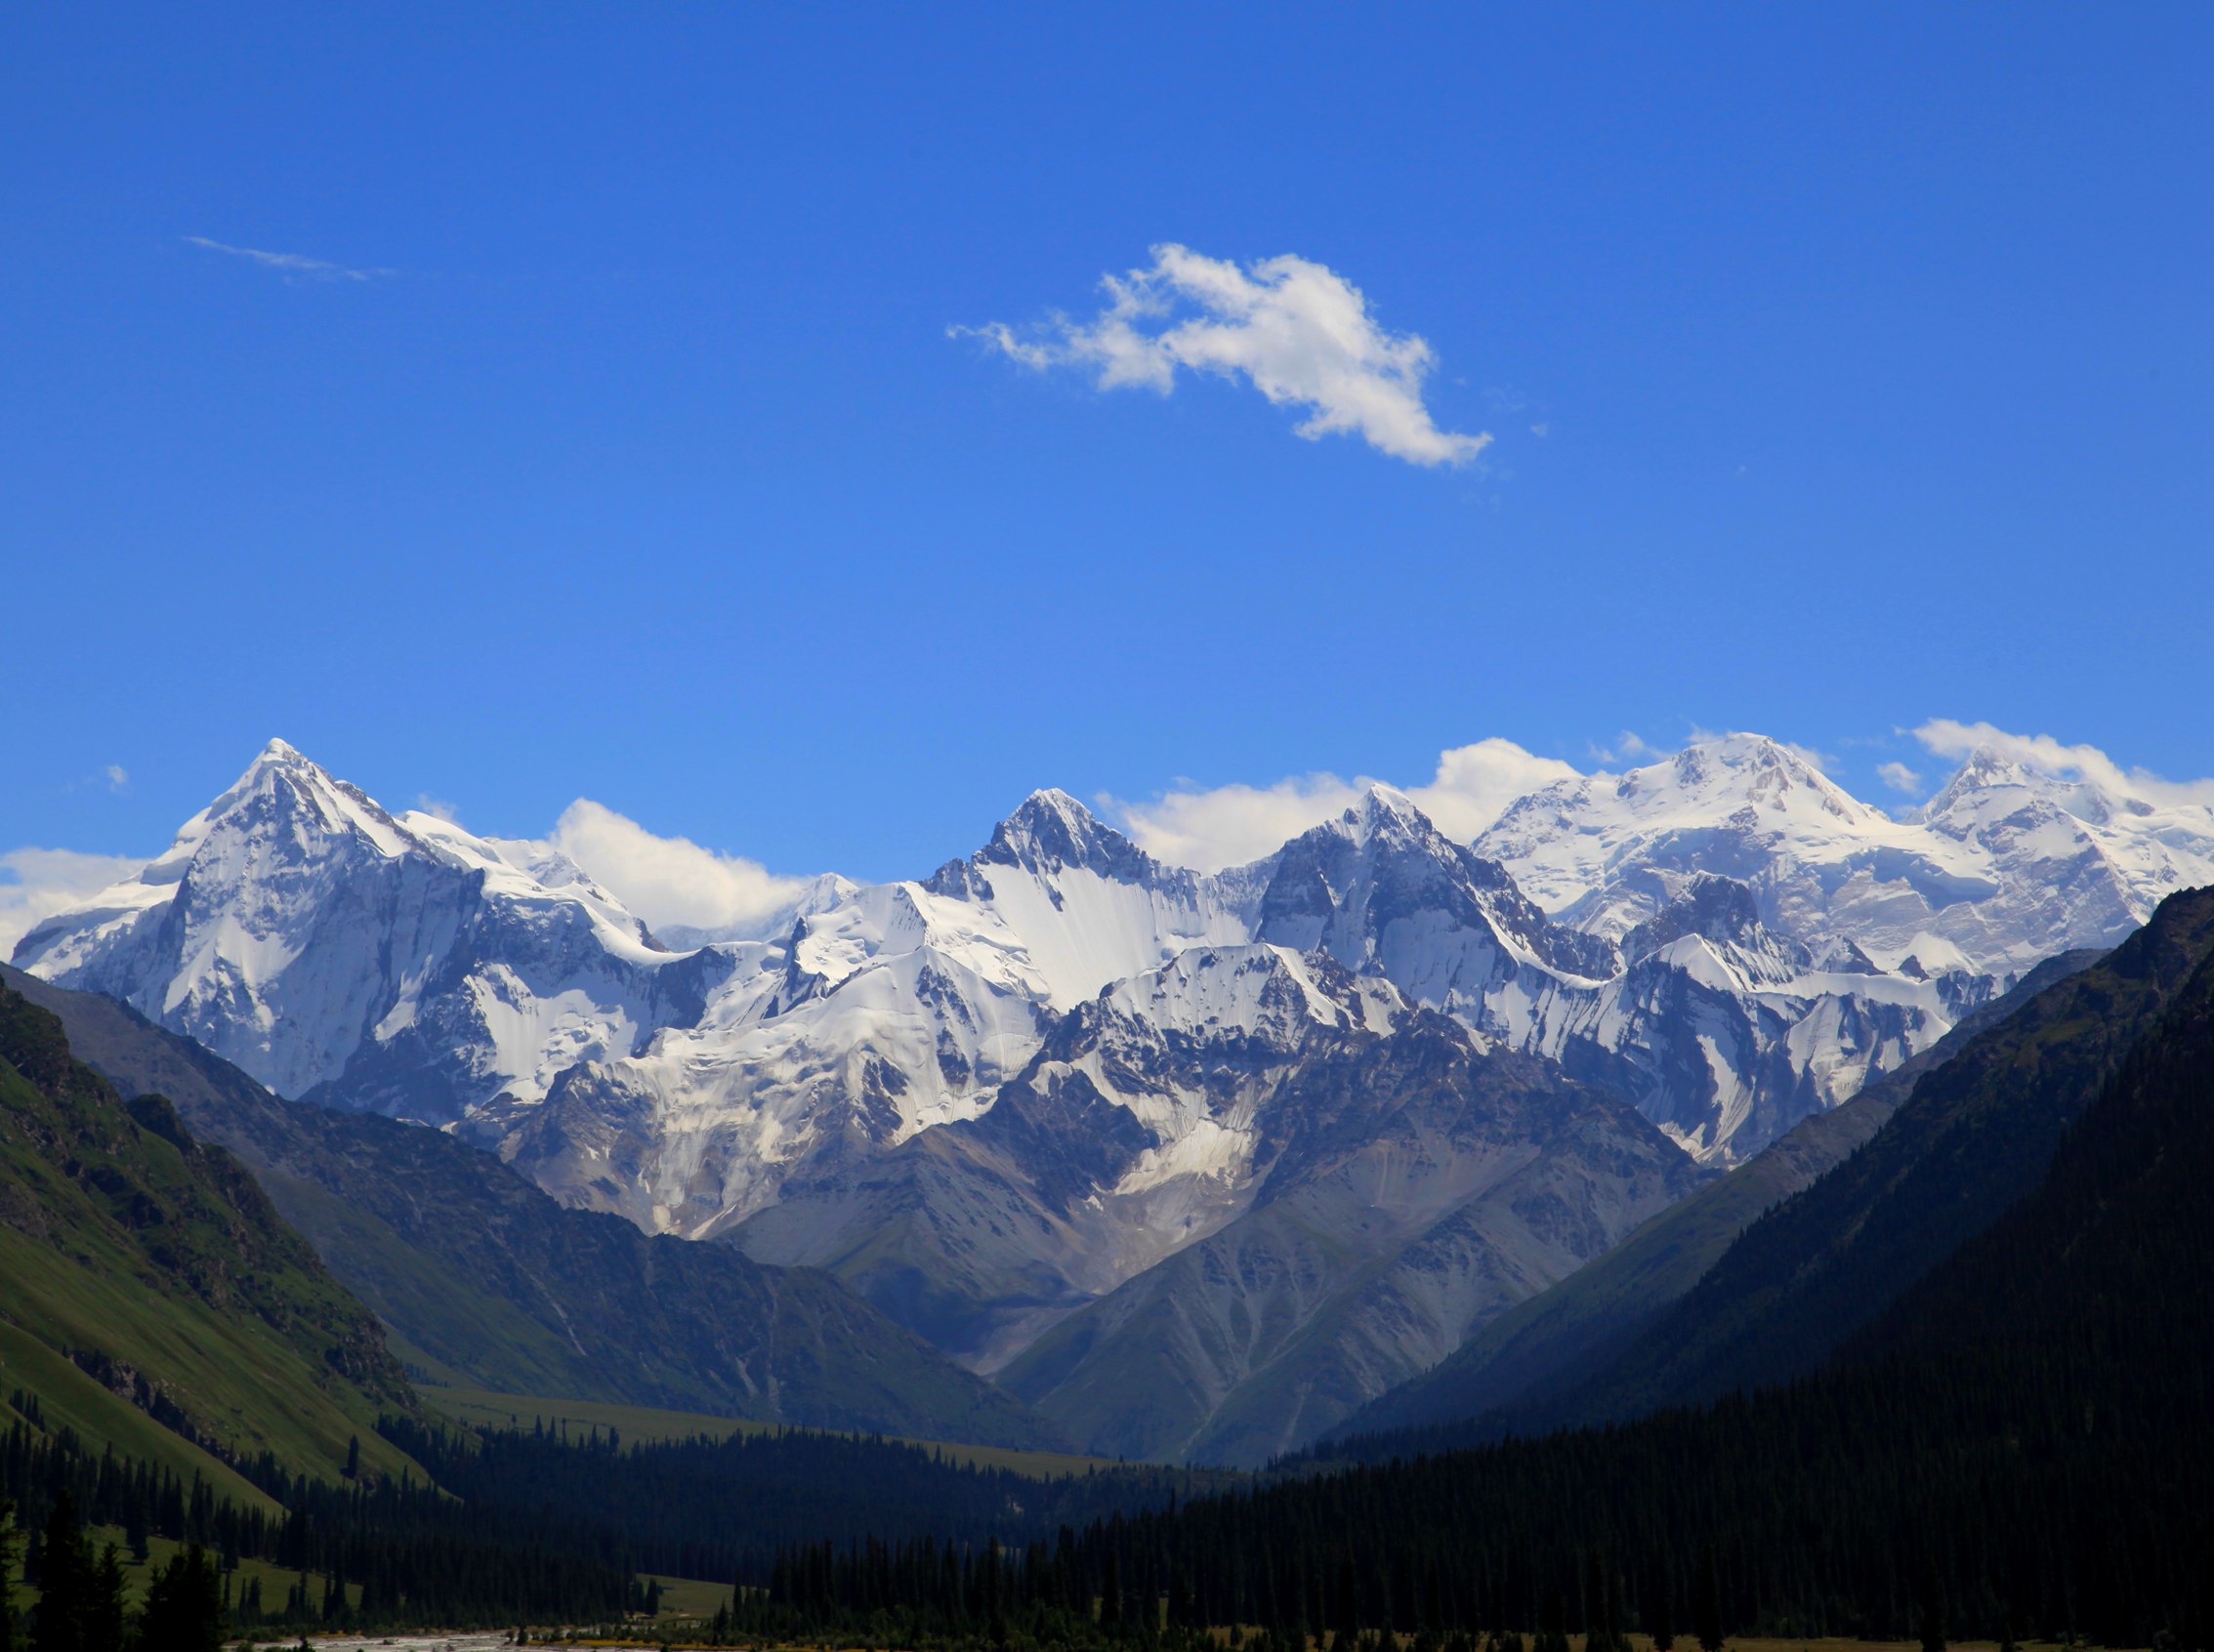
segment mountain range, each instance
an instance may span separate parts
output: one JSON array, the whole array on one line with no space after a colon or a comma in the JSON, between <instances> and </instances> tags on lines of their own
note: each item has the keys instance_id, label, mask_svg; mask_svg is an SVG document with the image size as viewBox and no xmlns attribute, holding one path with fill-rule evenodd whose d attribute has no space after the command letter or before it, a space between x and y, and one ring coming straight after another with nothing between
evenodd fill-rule
<instances>
[{"instance_id":1,"label":"mountain range","mask_svg":"<svg viewBox=\"0 0 2214 1652\"><path fill-rule=\"evenodd\" d=\"M1248 1463L1312 1437L1422 1370L1699 1185L1921 1055L2052 954L2117 941L2173 887L2214 880L2214 810L2119 797L1977 753L1917 817L1901 821L1848 796L1804 756L1771 739L1732 734L1629 772L1560 783L1518 801L1470 844L1450 841L1404 796L1383 787L1253 864L1210 873L1163 864L1063 792L1034 793L978 850L918 881L869 886L825 876L751 936L656 935L585 869L541 843L478 837L423 812L393 813L277 741L139 875L25 935L15 962L50 983L114 998L315 1110L415 1121L491 1153L563 1204L780 1266L825 1267L882 1311L1026 1399L1071 1437L1096 1448Z\"/></svg>"}]
</instances>

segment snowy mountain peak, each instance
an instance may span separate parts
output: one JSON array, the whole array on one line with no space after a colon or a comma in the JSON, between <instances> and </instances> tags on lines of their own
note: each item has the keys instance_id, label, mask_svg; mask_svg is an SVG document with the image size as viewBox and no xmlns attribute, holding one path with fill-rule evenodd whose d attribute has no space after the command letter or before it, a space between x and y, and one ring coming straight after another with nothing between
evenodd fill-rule
<instances>
[{"instance_id":1,"label":"snowy mountain peak","mask_svg":"<svg viewBox=\"0 0 2214 1652\"><path fill-rule=\"evenodd\" d=\"M1729 802L1777 815L1805 814L1811 810L1849 824L1889 818L1842 790L1800 751L1767 736L1749 733L1733 733L1693 742L1665 762L1631 770L1620 778L1615 792L1623 799L1712 808Z\"/></svg>"},{"instance_id":2,"label":"snowy mountain peak","mask_svg":"<svg viewBox=\"0 0 2214 1652\"><path fill-rule=\"evenodd\" d=\"M2028 787L2032 785L2030 771L1987 746L1979 746L1973 750L1942 790L1919 810L1919 819L1928 820L1938 818L1983 793L2005 787Z\"/></svg>"},{"instance_id":3,"label":"snowy mountain peak","mask_svg":"<svg viewBox=\"0 0 2214 1652\"><path fill-rule=\"evenodd\" d=\"M990 901L995 872L1011 870L1051 885L1071 870L1087 871L1111 882L1144 885L1191 876L1161 865L1122 834L1098 819L1081 802L1064 791L1048 788L1034 792L1012 813L998 823L984 847L970 855L943 863L923 885L930 891L959 899Z\"/></svg>"},{"instance_id":4,"label":"snowy mountain peak","mask_svg":"<svg viewBox=\"0 0 2214 1652\"><path fill-rule=\"evenodd\" d=\"M1369 785L1358 802L1341 813L1337 822L1356 845L1364 845L1377 837L1390 836L1402 841L1419 841L1434 835L1443 839L1427 815L1404 793L1387 785L1376 783Z\"/></svg>"},{"instance_id":5,"label":"snowy mountain peak","mask_svg":"<svg viewBox=\"0 0 2214 1652\"><path fill-rule=\"evenodd\" d=\"M1287 844L1275 858L1258 910L1258 937L1304 952L1322 950L1355 971L1383 973L1415 1000L1460 1009L1500 987L1522 965L1541 965L1583 977L1605 972L1614 964L1611 947L1556 927L1525 896L1501 865L1448 840L1410 799L1389 787L1375 786L1348 810Z\"/></svg>"},{"instance_id":6,"label":"snowy mountain peak","mask_svg":"<svg viewBox=\"0 0 2214 1652\"><path fill-rule=\"evenodd\" d=\"M1122 834L1101 822L1082 803L1063 790L1048 788L1033 792L1016 811L998 825L989 843L977 858L982 862L1016 866L1036 874L1049 874L1069 867L1083 867L1107 877L1139 882L1157 865Z\"/></svg>"},{"instance_id":7,"label":"snowy mountain peak","mask_svg":"<svg viewBox=\"0 0 2214 1652\"><path fill-rule=\"evenodd\" d=\"M1734 966L1748 985L1777 985L1788 982L1812 966L1814 959L1807 947L1769 931L1761 921L1757 895L1748 886L1734 879L1701 874L1692 878L1681 897L1628 932L1621 945L1625 961L1634 965L1691 938L1705 942L1714 956ZM1871 969L1855 970L1849 941L1837 953L1847 971L1873 972Z\"/></svg>"},{"instance_id":8,"label":"snowy mountain peak","mask_svg":"<svg viewBox=\"0 0 2214 1652\"><path fill-rule=\"evenodd\" d=\"M210 831L257 809L274 809L287 817L295 831L303 834L353 833L388 857L422 846L417 838L357 787L339 779L282 739L271 739L240 777L201 817Z\"/></svg>"},{"instance_id":9,"label":"snowy mountain peak","mask_svg":"<svg viewBox=\"0 0 2214 1652\"><path fill-rule=\"evenodd\" d=\"M18 946L17 961L57 983L105 993L216 1051L289 1096L345 1079L362 1086L361 1105L443 1120L501 1094L538 1094L560 1068L582 1055L628 1051L645 1028L695 1011L702 983L726 963L702 958L671 999L654 982L671 956L653 945L637 919L566 858L536 845L484 841L426 814L397 819L365 794L276 739L137 877L40 926Z\"/></svg>"}]
</instances>

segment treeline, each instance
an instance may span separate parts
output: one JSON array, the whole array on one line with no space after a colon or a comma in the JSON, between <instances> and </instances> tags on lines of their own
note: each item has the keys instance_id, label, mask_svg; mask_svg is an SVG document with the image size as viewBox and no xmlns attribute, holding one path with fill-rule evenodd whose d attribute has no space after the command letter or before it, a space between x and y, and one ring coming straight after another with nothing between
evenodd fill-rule
<instances>
[{"instance_id":1,"label":"treeline","mask_svg":"<svg viewBox=\"0 0 2214 1652\"><path fill-rule=\"evenodd\" d=\"M1121 1511L1163 1506L1243 1478L1222 1471L1125 1466L1052 1479L950 1462L935 1447L866 1436L793 1431L624 1444L613 1431L528 1427L477 1430L388 1417L379 1430L448 1491L481 1510L565 1509L618 1537L638 1570L766 1588L781 1548L801 1537L834 1541L935 1539L937 1544L981 1549L987 1541L1018 1542Z\"/></svg>"},{"instance_id":2,"label":"treeline","mask_svg":"<svg viewBox=\"0 0 2214 1652\"><path fill-rule=\"evenodd\" d=\"M249 1465L280 1511L221 1497L207 1481L104 1451L94 1455L66 1426L47 1433L19 1416L0 1442L0 1500L12 1505L24 1544L26 1581L44 1588L51 1557L58 1553L63 1582L80 1579L69 1546L55 1549L53 1533L98 1526L121 1530L124 1551L144 1560L151 1538L166 1538L203 1554L230 1627L318 1625L336 1628L493 1627L523 1621L599 1621L619 1617L631 1602L632 1563L619 1535L603 1525L565 1519L556 1510L513 1509L487 1522L430 1484L358 1478L344 1486L289 1474L267 1458ZM232 1586L240 1559L259 1559L297 1576L282 1601ZM73 1652L113 1652L108 1639L55 1643Z\"/></svg>"}]
</instances>

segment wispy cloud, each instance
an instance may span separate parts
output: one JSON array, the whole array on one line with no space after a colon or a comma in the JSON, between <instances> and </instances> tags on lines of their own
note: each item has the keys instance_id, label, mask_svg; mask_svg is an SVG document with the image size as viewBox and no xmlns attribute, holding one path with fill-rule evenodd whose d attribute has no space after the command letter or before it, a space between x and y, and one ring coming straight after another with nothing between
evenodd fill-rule
<instances>
[{"instance_id":1,"label":"wispy cloud","mask_svg":"<svg viewBox=\"0 0 2214 1652\"><path fill-rule=\"evenodd\" d=\"M1633 764L1641 760L1656 759L1667 755L1632 730L1624 730L1607 747L1592 742L1589 749L1594 759L1602 764Z\"/></svg>"},{"instance_id":2,"label":"wispy cloud","mask_svg":"<svg viewBox=\"0 0 2214 1652\"><path fill-rule=\"evenodd\" d=\"M1914 736L1935 755L1960 761L1981 749L2026 768L2061 779L2087 783L2110 794L2160 806L2193 805L2214 808L2214 778L2172 781L2141 767L2125 768L2098 747L2087 744L2068 744L2049 735L2022 735L2003 730L1986 722L1970 723L1940 718L1913 729Z\"/></svg>"},{"instance_id":3,"label":"wispy cloud","mask_svg":"<svg viewBox=\"0 0 2214 1652\"><path fill-rule=\"evenodd\" d=\"M739 929L762 920L804 893L809 881L773 875L757 862L714 850L682 837L660 837L632 819L592 800L578 799L563 812L550 841L651 927L685 926L707 931Z\"/></svg>"},{"instance_id":4,"label":"wispy cloud","mask_svg":"<svg viewBox=\"0 0 2214 1652\"><path fill-rule=\"evenodd\" d=\"M354 268L303 255L230 245L202 236L190 235L183 238L188 244L209 251L248 261L296 281L337 281L369 282L397 276L400 270L382 268Z\"/></svg>"},{"instance_id":5,"label":"wispy cloud","mask_svg":"<svg viewBox=\"0 0 2214 1652\"><path fill-rule=\"evenodd\" d=\"M111 764L104 766L104 773L109 791L119 795L129 791L129 776L127 770L120 764Z\"/></svg>"},{"instance_id":6,"label":"wispy cloud","mask_svg":"<svg viewBox=\"0 0 2214 1652\"><path fill-rule=\"evenodd\" d=\"M109 856L63 849L25 847L0 852L0 958L8 957L21 937L45 918L81 904L108 887L133 876L146 864L146 857Z\"/></svg>"},{"instance_id":7,"label":"wispy cloud","mask_svg":"<svg viewBox=\"0 0 2214 1652\"><path fill-rule=\"evenodd\" d=\"M1912 797L1921 796L1925 789L1925 778L1921 772L1899 761L1887 761L1876 768L1877 775L1889 788Z\"/></svg>"},{"instance_id":8,"label":"wispy cloud","mask_svg":"<svg viewBox=\"0 0 2214 1652\"><path fill-rule=\"evenodd\" d=\"M1424 401L1423 384L1437 362L1432 347L1418 334L1392 334L1377 324L1359 288L1323 265L1288 254L1241 267L1172 244L1154 246L1151 266L1101 280L1109 302L1088 321L1056 312L1043 322L1020 328L1003 323L948 328L949 336L979 338L1020 364L1040 371L1065 366L1093 373L1101 390L1141 387L1169 394L1180 367L1247 381L1273 403L1308 410L1296 433L1312 440L1333 433L1357 434L1380 451L1420 465L1462 464L1478 456L1491 436L1441 431Z\"/></svg>"},{"instance_id":9,"label":"wispy cloud","mask_svg":"<svg viewBox=\"0 0 2214 1652\"><path fill-rule=\"evenodd\" d=\"M1104 809L1142 847L1162 860L1208 870L1249 862L1356 804L1373 779L1321 773L1286 778L1263 787L1237 783L1212 788L1179 786L1146 803L1101 798ZM1465 842L1483 833L1512 802L1543 786L1579 775L1571 764L1534 755L1509 740L1493 737L1441 753L1431 780L1405 792L1448 837Z\"/></svg>"}]
</instances>

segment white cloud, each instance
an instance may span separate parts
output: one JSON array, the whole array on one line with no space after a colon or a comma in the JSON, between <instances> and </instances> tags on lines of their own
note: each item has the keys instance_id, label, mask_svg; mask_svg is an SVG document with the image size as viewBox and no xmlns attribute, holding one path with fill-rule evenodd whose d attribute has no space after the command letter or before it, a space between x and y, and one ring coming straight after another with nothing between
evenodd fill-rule
<instances>
[{"instance_id":1,"label":"white cloud","mask_svg":"<svg viewBox=\"0 0 2214 1652\"><path fill-rule=\"evenodd\" d=\"M1248 862L1274 851L1288 840L1352 806L1374 780L1316 773L1260 786L1235 783L1210 789L1183 786L1145 804L1103 798L1103 806L1141 847L1164 861L1210 870ZM1579 775L1571 764L1532 754L1511 741L1494 737L1441 753L1430 783L1402 789L1448 837L1465 843L1479 835L1515 800L1545 785Z\"/></svg>"},{"instance_id":2,"label":"white cloud","mask_svg":"<svg viewBox=\"0 0 2214 1652\"><path fill-rule=\"evenodd\" d=\"M10 956L21 937L47 917L79 904L112 885L133 876L146 864L146 857L111 856L62 849L25 847L0 853L0 959Z\"/></svg>"},{"instance_id":3,"label":"white cloud","mask_svg":"<svg viewBox=\"0 0 2214 1652\"><path fill-rule=\"evenodd\" d=\"M1352 805L1359 798L1363 783L1325 773L1284 779L1265 787L1234 783L1207 790L1182 786L1142 805L1103 797L1102 806L1139 846L1162 861L1208 870L1249 862L1274 850L1285 842Z\"/></svg>"},{"instance_id":4,"label":"white cloud","mask_svg":"<svg viewBox=\"0 0 2214 1652\"><path fill-rule=\"evenodd\" d=\"M1409 790L1408 796L1450 837L1465 843L1488 828L1509 805L1531 792L1559 781L1580 778L1580 771L1567 762L1540 757L1504 738L1493 737L1441 753L1431 784Z\"/></svg>"},{"instance_id":5,"label":"white cloud","mask_svg":"<svg viewBox=\"0 0 2214 1652\"><path fill-rule=\"evenodd\" d=\"M229 245L203 236L184 236L187 243L202 249L245 260L282 274L289 280L308 280L368 282L397 276L400 270L380 268L355 268L302 255Z\"/></svg>"},{"instance_id":6,"label":"white cloud","mask_svg":"<svg viewBox=\"0 0 2214 1652\"><path fill-rule=\"evenodd\" d=\"M1924 777L1921 772L1899 761L1887 761L1879 765L1876 771L1878 776L1888 787L1909 796L1921 796L1925 789Z\"/></svg>"},{"instance_id":7,"label":"white cloud","mask_svg":"<svg viewBox=\"0 0 2214 1652\"><path fill-rule=\"evenodd\" d=\"M1389 334L1371 317L1362 292L1321 264L1286 254L1240 268L1234 262L1208 258L1176 244L1153 246L1153 265L1101 281L1110 301L1096 316L1084 322L1057 313L1041 324L1020 330L1002 323L948 329L950 336L982 337L1015 361L1038 371L1064 365L1094 372L1101 390L1142 386L1168 394L1179 367L1247 380L1273 403L1309 410L1296 434L1311 439L1337 433L1356 433L1384 453L1423 465L1466 463L1488 445L1491 436L1441 431L1423 401L1423 383L1437 362L1429 343L1416 334Z\"/></svg>"},{"instance_id":8,"label":"white cloud","mask_svg":"<svg viewBox=\"0 0 2214 1652\"><path fill-rule=\"evenodd\" d=\"M775 876L756 862L704 847L685 838L660 838L631 819L591 800L579 799L564 810L550 841L651 928L683 926L712 932L754 925L799 897L808 888L808 880Z\"/></svg>"},{"instance_id":9,"label":"white cloud","mask_svg":"<svg viewBox=\"0 0 2214 1652\"><path fill-rule=\"evenodd\" d=\"M1642 760L1657 759L1667 755L1633 731L1623 729L1609 746L1604 747L1594 743L1589 748L1594 760L1604 764L1630 764Z\"/></svg>"},{"instance_id":10,"label":"white cloud","mask_svg":"<svg viewBox=\"0 0 2214 1652\"><path fill-rule=\"evenodd\" d=\"M104 767L104 773L110 791L119 794L127 792L129 788L129 778L127 770L120 764L109 764Z\"/></svg>"},{"instance_id":11,"label":"white cloud","mask_svg":"<svg viewBox=\"0 0 2214 1652\"><path fill-rule=\"evenodd\" d=\"M2143 768L2124 768L2100 749L2087 744L2068 745L2050 735L2021 735L2002 730L1987 722L1969 723L1938 718L1912 730L1916 738L1933 753L1958 762L1981 748L2026 768L2062 779L2086 782L2110 793L2162 806L2187 805L2214 807L2214 778L2180 781L2168 780Z\"/></svg>"}]
</instances>

